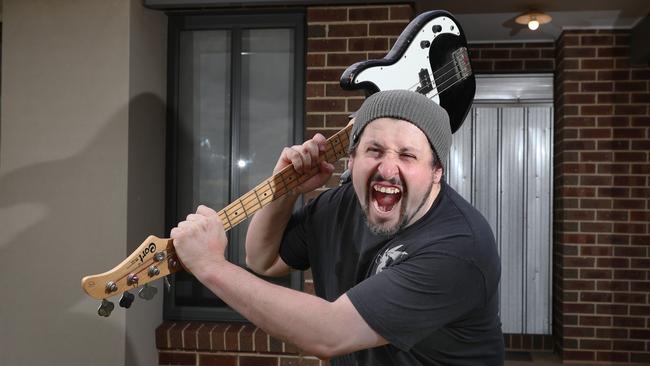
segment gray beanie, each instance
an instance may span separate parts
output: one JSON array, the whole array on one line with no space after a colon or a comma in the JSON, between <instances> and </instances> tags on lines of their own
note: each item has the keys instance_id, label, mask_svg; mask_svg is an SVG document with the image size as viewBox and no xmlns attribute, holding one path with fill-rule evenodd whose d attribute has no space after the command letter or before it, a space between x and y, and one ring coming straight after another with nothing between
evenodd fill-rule
<instances>
[{"instance_id":1,"label":"gray beanie","mask_svg":"<svg viewBox=\"0 0 650 366\"><path fill-rule=\"evenodd\" d=\"M356 145L363 130L367 124L376 119L384 117L394 118L410 122L423 131L432 147L437 154L445 172L452 139L451 129L447 112L439 105L420 93L404 90L389 90L378 92L367 98L356 113L350 141L350 148Z\"/></svg>"}]
</instances>

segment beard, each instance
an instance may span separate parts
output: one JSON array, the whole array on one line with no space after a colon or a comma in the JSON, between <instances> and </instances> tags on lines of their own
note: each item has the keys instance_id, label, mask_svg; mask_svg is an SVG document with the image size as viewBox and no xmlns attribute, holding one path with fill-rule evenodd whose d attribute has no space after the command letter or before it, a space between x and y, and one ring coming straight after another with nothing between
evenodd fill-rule
<instances>
[{"instance_id":1,"label":"beard","mask_svg":"<svg viewBox=\"0 0 650 366\"><path fill-rule=\"evenodd\" d=\"M395 178L387 180L383 179L378 172L369 180L367 187L368 187L364 203L362 201L362 207L364 215L364 221L371 232L376 235L382 237L391 237L399 232L409 225L411 220L422 208L426 203L432 191L434 183L432 178L430 182L426 194L424 194L417 207L410 215L406 213L408 206L408 190L402 189L402 195L400 199L400 210L397 222L395 224L385 223L375 223L370 220L370 204L372 199L371 194L372 190L371 185L373 181L387 181L395 185L399 185L404 188L400 180Z\"/></svg>"}]
</instances>

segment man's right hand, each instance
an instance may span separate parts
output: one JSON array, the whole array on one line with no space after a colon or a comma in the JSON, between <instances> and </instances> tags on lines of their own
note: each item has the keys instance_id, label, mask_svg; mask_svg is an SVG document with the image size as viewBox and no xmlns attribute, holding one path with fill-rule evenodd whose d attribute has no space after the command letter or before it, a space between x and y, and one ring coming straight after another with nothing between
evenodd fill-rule
<instances>
[{"instance_id":1,"label":"man's right hand","mask_svg":"<svg viewBox=\"0 0 650 366\"><path fill-rule=\"evenodd\" d=\"M333 165L320 158L320 154L326 151L326 138L321 134L317 133L312 139L306 141L301 145L296 145L284 148L278 161L272 173L276 174L288 165L293 165L294 169L300 174L306 173L315 166L319 167L318 173L294 189L294 193L305 193L310 192L324 185L330 178L334 170Z\"/></svg>"}]
</instances>

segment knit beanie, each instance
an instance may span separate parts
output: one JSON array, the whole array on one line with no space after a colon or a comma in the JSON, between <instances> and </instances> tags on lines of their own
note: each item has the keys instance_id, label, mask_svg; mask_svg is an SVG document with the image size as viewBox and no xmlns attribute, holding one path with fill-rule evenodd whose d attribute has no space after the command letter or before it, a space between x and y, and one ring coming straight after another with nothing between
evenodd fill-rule
<instances>
[{"instance_id":1,"label":"knit beanie","mask_svg":"<svg viewBox=\"0 0 650 366\"><path fill-rule=\"evenodd\" d=\"M452 137L448 114L442 107L424 95L416 92L404 90L389 90L378 92L367 98L355 115L355 121L352 128L352 133L350 141L350 148L356 145L366 125L376 119L384 117L388 117L407 121L417 126L426 136L432 148L439 158L445 172L451 144Z\"/></svg>"}]
</instances>

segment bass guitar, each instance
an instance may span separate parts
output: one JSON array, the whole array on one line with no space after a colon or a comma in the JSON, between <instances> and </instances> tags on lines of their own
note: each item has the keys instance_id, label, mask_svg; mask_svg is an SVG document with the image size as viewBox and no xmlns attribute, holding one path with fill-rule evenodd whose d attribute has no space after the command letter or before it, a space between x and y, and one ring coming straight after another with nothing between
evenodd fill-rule
<instances>
[{"instance_id":1,"label":"bass guitar","mask_svg":"<svg viewBox=\"0 0 650 366\"><path fill-rule=\"evenodd\" d=\"M475 92L475 83L467 51L467 44L462 29L449 13L442 11L434 11L420 14L407 26L385 58L356 63L345 70L340 81L341 87L348 90L364 89L368 95L381 90L400 89L414 90L427 96L445 108L449 114L452 132L459 128L468 112ZM89 296L102 301L98 309L98 315L108 317L115 307L108 298L121 294L119 305L128 309L136 297L128 291L142 287L137 294L140 298L151 299L158 291L148 283L183 269L175 252L172 239L155 237L151 235L138 248L123 261L112 269L103 273L84 277L81 282L82 288ZM287 193L317 173L317 167L306 173L298 174L292 166L288 166L218 212L225 229L229 230L271 202ZM347 154L352 122L328 139L327 149L320 157L332 164Z\"/></svg>"}]
</instances>

